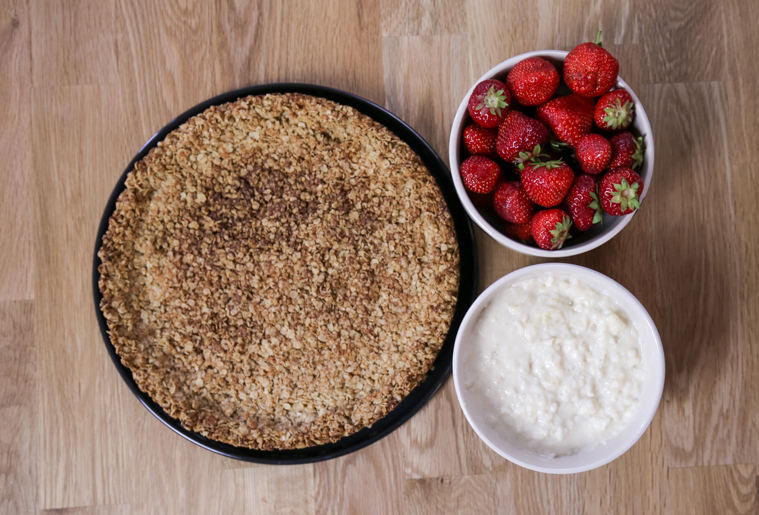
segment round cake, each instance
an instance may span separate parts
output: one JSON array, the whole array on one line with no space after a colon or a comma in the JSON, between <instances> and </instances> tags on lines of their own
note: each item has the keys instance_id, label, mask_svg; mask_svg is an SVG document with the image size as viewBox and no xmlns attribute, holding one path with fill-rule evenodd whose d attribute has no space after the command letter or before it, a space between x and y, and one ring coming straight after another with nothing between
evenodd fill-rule
<instances>
[{"instance_id":1,"label":"round cake","mask_svg":"<svg viewBox=\"0 0 759 515\"><path fill-rule=\"evenodd\" d=\"M459 284L459 253L452 219L435 181L414 152L391 131L350 107L307 95L289 93L253 96L210 108L173 131L130 171L99 250L101 305L113 346L139 387L186 428L218 441L259 450L301 448L335 441L374 423L397 405L424 378L442 346L453 317Z\"/></svg>"}]
</instances>

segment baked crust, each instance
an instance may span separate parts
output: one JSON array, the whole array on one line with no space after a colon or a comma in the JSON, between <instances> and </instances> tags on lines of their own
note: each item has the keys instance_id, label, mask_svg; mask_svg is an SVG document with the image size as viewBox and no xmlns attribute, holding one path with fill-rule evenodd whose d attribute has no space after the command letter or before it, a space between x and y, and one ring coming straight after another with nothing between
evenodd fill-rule
<instances>
[{"instance_id":1,"label":"baked crust","mask_svg":"<svg viewBox=\"0 0 759 515\"><path fill-rule=\"evenodd\" d=\"M249 97L204 111L171 133L130 171L99 251L101 305L115 349L141 389L186 428L227 444L263 450L298 448L332 442L368 426L387 414L424 378L445 340L455 307L459 278L459 254L452 219L435 181L412 150L388 129L352 108L319 98L294 93Z\"/></svg>"}]
</instances>

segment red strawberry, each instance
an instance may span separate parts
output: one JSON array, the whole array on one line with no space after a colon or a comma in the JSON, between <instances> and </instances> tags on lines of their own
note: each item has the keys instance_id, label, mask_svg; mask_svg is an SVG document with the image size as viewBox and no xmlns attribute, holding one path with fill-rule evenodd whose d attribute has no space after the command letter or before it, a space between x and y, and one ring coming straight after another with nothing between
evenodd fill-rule
<instances>
[{"instance_id":1,"label":"red strawberry","mask_svg":"<svg viewBox=\"0 0 759 515\"><path fill-rule=\"evenodd\" d=\"M639 196L643 190L643 182L641 178L633 169L624 167L616 169L611 171L604 176L600 183L599 190L599 196L603 210L610 215L619 216L631 213L640 207L640 200Z\"/></svg>"},{"instance_id":2,"label":"red strawberry","mask_svg":"<svg viewBox=\"0 0 759 515\"><path fill-rule=\"evenodd\" d=\"M539 57L531 57L518 63L508 73L506 84L513 97L524 106L536 106L544 103L550 99L556 91L560 81L559 75L553 64Z\"/></svg>"},{"instance_id":3,"label":"red strawberry","mask_svg":"<svg viewBox=\"0 0 759 515\"><path fill-rule=\"evenodd\" d=\"M549 162L527 164L521 174L521 178L524 189L528 196L537 204L544 207L551 207L559 205L568 192L575 175L569 166L561 161L547 161Z\"/></svg>"},{"instance_id":4,"label":"red strawberry","mask_svg":"<svg viewBox=\"0 0 759 515\"><path fill-rule=\"evenodd\" d=\"M469 114L475 122L484 127L489 128L497 127L504 119L508 111L511 100L509 91L503 83L497 80L486 80L476 85L469 100L468 107Z\"/></svg>"},{"instance_id":5,"label":"red strawberry","mask_svg":"<svg viewBox=\"0 0 759 515\"><path fill-rule=\"evenodd\" d=\"M493 204L496 211L504 220L511 223L520 224L529 222L535 210L535 206L526 193L522 185L519 181L503 182L496 190Z\"/></svg>"},{"instance_id":6,"label":"red strawberry","mask_svg":"<svg viewBox=\"0 0 759 515\"><path fill-rule=\"evenodd\" d=\"M642 163L644 155L644 146L643 137L635 138L631 132L622 132L611 138L610 142L612 149L612 156L609 165L610 169L625 167L636 169L640 167Z\"/></svg>"},{"instance_id":7,"label":"red strawberry","mask_svg":"<svg viewBox=\"0 0 759 515\"><path fill-rule=\"evenodd\" d=\"M507 161L521 163L541 153L539 147L536 155L522 156L520 154L530 154L538 147L548 142L548 130L544 124L517 111L511 111L506 117L504 121L498 128L497 149L499 156Z\"/></svg>"},{"instance_id":8,"label":"red strawberry","mask_svg":"<svg viewBox=\"0 0 759 515\"><path fill-rule=\"evenodd\" d=\"M605 170L611 160L612 150L611 144L603 136L596 134L587 134L580 139L575 149L577 157L583 171L589 174L599 174Z\"/></svg>"},{"instance_id":9,"label":"red strawberry","mask_svg":"<svg viewBox=\"0 0 759 515\"><path fill-rule=\"evenodd\" d=\"M582 136L590 132L593 125L594 100L573 94L567 96L556 98L537 108L536 114L538 119L548 125L560 140L574 147Z\"/></svg>"},{"instance_id":10,"label":"red strawberry","mask_svg":"<svg viewBox=\"0 0 759 515\"><path fill-rule=\"evenodd\" d=\"M578 229L584 231L590 229L592 225L602 221L602 214L598 196L596 192L596 180L592 177L588 175L578 175L573 183L565 200L574 225Z\"/></svg>"},{"instance_id":11,"label":"red strawberry","mask_svg":"<svg viewBox=\"0 0 759 515\"><path fill-rule=\"evenodd\" d=\"M619 89L607 93L600 98L597 103L594 112L594 119L596 126L603 130L613 131L624 130L630 126L634 118L635 112L635 105L630 93L623 89Z\"/></svg>"},{"instance_id":12,"label":"red strawberry","mask_svg":"<svg viewBox=\"0 0 759 515\"><path fill-rule=\"evenodd\" d=\"M576 93L585 97L596 97L608 92L616 84L619 67L619 63L609 52L601 47L600 38L602 32L598 32L596 43L589 42L578 45L566 56L564 64L564 79L569 88Z\"/></svg>"},{"instance_id":13,"label":"red strawberry","mask_svg":"<svg viewBox=\"0 0 759 515\"><path fill-rule=\"evenodd\" d=\"M465 186L468 190L474 193L486 194L492 191L500 174L500 167L492 160L482 156L473 156L468 158L461 164L460 169L462 179Z\"/></svg>"},{"instance_id":14,"label":"red strawberry","mask_svg":"<svg viewBox=\"0 0 759 515\"><path fill-rule=\"evenodd\" d=\"M510 237L510 238L518 240L524 243L526 243L532 240L531 227L531 222L527 221L529 222L521 224L505 223L504 226L504 234Z\"/></svg>"},{"instance_id":15,"label":"red strawberry","mask_svg":"<svg viewBox=\"0 0 759 515\"><path fill-rule=\"evenodd\" d=\"M496 157L496 143L498 136L498 130L494 128L485 128L477 124L472 124L465 128L463 135L464 143L468 151L473 155L484 155L490 157Z\"/></svg>"},{"instance_id":16,"label":"red strawberry","mask_svg":"<svg viewBox=\"0 0 759 515\"><path fill-rule=\"evenodd\" d=\"M548 250L556 250L561 248L566 239L570 238L569 229L572 223L570 218L564 211L556 208L537 212L531 222L531 233L535 241L540 248Z\"/></svg>"}]
</instances>

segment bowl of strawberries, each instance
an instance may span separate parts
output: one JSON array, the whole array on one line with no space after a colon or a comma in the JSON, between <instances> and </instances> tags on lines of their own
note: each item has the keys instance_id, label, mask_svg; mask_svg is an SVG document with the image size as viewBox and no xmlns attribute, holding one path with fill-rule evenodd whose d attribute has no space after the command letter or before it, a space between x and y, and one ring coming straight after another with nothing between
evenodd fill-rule
<instances>
[{"instance_id":1,"label":"bowl of strawberries","mask_svg":"<svg viewBox=\"0 0 759 515\"><path fill-rule=\"evenodd\" d=\"M453 122L449 145L451 172L457 192L468 214L482 229L502 245L525 254L547 257L561 257L579 254L600 246L622 230L638 210L648 191L653 172L654 146L649 120L637 96L619 75L619 63L600 43L600 32L596 42L583 43L571 51L536 51L515 56L495 66L480 78L463 99Z\"/></svg>"}]
</instances>

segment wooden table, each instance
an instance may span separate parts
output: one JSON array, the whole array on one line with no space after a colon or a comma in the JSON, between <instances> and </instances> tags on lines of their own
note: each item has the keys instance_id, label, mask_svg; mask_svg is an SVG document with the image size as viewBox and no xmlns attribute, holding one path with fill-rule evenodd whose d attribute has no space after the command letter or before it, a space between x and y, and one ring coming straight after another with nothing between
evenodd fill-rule
<instances>
[{"instance_id":1,"label":"wooden table","mask_svg":"<svg viewBox=\"0 0 759 515\"><path fill-rule=\"evenodd\" d=\"M757 513L759 450L759 262L757 193L759 6L755 0L612 0L603 2L391 0L355 2L345 0L303 1L0 0L0 475L0 514L309 513L488 513ZM645 436L619 460L592 472L568 476L539 475L508 463L480 442L463 417L450 380L414 418L382 441L349 456L318 464L282 467L248 464L216 456L174 435L138 403L116 372L101 341L91 298L91 259L97 225L108 195L126 164L143 143L174 116L208 97L246 85L279 81L300 81L339 87L385 106L418 130L445 159L452 116L468 87L487 69L510 56L535 49L567 49L592 38L603 28L605 45L620 59L621 75L639 95L653 124L657 153L653 186L641 212L619 236L595 251L567 261L597 269L622 283L645 304L659 327L666 351L667 380L660 409ZM503 248L478 231L482 288L514 269L539 261Z\"/></svg>"}]
</instances>

